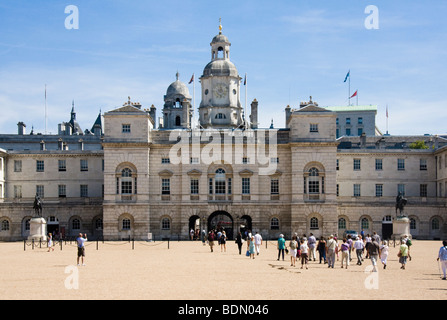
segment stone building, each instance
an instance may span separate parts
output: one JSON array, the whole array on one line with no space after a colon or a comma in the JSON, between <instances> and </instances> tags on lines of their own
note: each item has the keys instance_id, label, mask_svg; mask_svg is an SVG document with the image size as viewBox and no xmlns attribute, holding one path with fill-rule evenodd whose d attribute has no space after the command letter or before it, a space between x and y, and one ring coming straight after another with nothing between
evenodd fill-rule
<instances>
[{"instance_id":1,"label":"stone building","mask_svg":"<svg viewBox=\"0 0 447 320\"><path fill-rule=\"evenodd\" d=\"M205 66L201 78L202 100L199 107L199 125L195 126L192 120L191 96L187 85L180 81L178 73L175 81L167 88L158 128L155 107L143 110L140 103L128 100L123 106L99 115L91 130L81 131L72 106L71 121L61 124L57 135L25 134L26 124L19 122L17 135L0 135L0 240L19 240L27 237L35 193L43 197L44 216L51 230L71 237L82 231L90 236L112 240L129 239L188 239L190 230L224 229L231 239L238 232L249 229L260 232L265 239L277 237L282 233L289 237L292 233L326 236L352 230L376 231L385 237L391 234L390 226L395 216L395 199L399 191L409 200L405 211L411 220L411 232L414 237L424 239L444 238L447 234L446 198L447 194L447 140L440 136L379 136L375 126L376 107L353 108L321 107L311 98L295 107L285 107L285 128L264 130L258 126L258 112L263 110L256 99L251 104L251 115L245 114L240 102L241 78L236 67L230 60L230 42L221 30L211 43L211 61ZM351 118L351 134L346 134L346 118Z\"/></svg>"}]
</instances>

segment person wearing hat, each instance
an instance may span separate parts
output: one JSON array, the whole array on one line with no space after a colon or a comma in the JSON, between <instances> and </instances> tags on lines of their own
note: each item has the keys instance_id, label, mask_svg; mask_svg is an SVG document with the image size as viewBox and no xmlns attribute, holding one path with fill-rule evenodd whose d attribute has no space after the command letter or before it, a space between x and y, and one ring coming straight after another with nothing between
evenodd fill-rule
<instances>
[{"instance_id":1,"label":"person wearing hat","mask_svg":"<svg viewBox=\"0 0 447 320\"><path fill-rule=\"evenodd\" d=\"M400 246L398 255L399 259L399 263L401 263L401 269L405 270L405 266L407 262L408 254L408 247L406 243L406 240L403 239L401 242L401 246Z\"/></svg>"}]
</instances>

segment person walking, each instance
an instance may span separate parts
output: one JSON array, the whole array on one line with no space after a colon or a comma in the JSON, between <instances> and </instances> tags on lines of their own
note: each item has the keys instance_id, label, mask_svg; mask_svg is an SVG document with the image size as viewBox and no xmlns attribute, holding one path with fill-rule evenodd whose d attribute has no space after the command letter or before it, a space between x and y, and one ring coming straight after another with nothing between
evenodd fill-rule
<instances>
[{"instance_id":1,"label":"person walking","mask_svg":"<svg viewBox=\"0 0 447 320\"><path fill-rule=\"evenodd\" d=\"M353 249L355 249L357 258L358 259L357 264L358 265L362 265L363 259L363 253L364 247L365 247L361 236L360 235L354 243L354 245Z\"/></svg>"},{"instance_id":2,"label":"person walking","mask_svg":"<svg viewBox=\"0 0 447 320\"><path fill-rule=\"evenodd\" d=\"M325 265L327 263L326 258L326 240L325 242L323 235L319 240L318 242L317 249L319 253L319 258L320 264L321 264L323 260Z\"/></svg>"},{"instance_id":3,"label":"person walking","mask_svg":"<svg viewBox=\"0 0 447 320\"><path fill-rule=\"evenodd\" d=\"M211 230L208 235L208 241L210 248L211 252L213 252L214 242L215 238L215 234L214 234L213 230Z\"/></svg>"},{"instance_id":4,"label":"person walking","mask_svg":"<svg viewBox=\"0 0 447 320\"><path fill-rule=\"evenodd\" d=\"M313 258L313 261L316 261L316 239L312 232L310 235L308 239L308 243L307 244L309 248L309 260L310 262Z\"/></svg>"},{"instance_id":5,"label":"person walking","mask_svg":"<svg viewBox=\"0 0 447 320\"><path fill-rule=\"evenodd\" d=\"M387 265L387 260L389 251L388 242L385 240L384 240L380 248L380 258L383 265L383 269L386 269Z\"/></svg>"},{"instance_id":6,"label":"person walking","mask_svg":"<svg viewBox=\"0 0 447 320\"><path fill-rule=\"evenodd\" d=\"M77 250L78 248L77 257L77 265L80 266L79 261L81 257L82 265L83 266L85 266L85 242L87 242L87 236L86 234L82 235L82 233L79 233L77 240Z\"/></svg>"},{"instance_id":7,"label":"person walking","mask_svg":"<svg viewBox=\"0 0 447 320\"><path fill-rule=\"evenodd\" d=\"M241 232L238 232L238 234L236 238L235 243L238 245L239 255L241 255L242 245L243 243L242 236Z\"/></svg>"},{"instance_id":8,"label":"person walking","mask_svg":"<svg viewBox=\"0 0 447 320\"><path fill-rule=\"evenodd\" d=\"M400 246L398 255L399 259L399 263L401 263L401 269L405 270L406 262L407 264L408 252L408 247L405 240L402 240L401 242L401 246Z\"/></svg>"},{"instance_id":9,"label":"person walking","mask_svg":"<svg viewBox=\"0 0 447 320\"><path fill-rule=\"evenodd\" d=\"M226 242L227 238L226 233L227 232L223 231L220 238L221 249L221 253L222 251L226 252Z\"/></svg>"},{"instance_id":10,"label":"person walking","mask_svg":"<svg viewBox=\"0 0 447 320\"><path fill-rule=\"evenodd\" d=\"M278 260L277 258L278 262L280 259L281 253L282 255L282 259L284 262L284 252L286 248L284 236L283 234L280 234L277 244L278 254Z\"/></svg>"},{"instance_id":11,"label":"person walking","mask_svg":"<svg viewBox=\"0 0 447 320\"><path fill-rule=\"evenodd\" d=\"M256 233L254 237L255 241L255 247L256 253L258 256L260 252L260 248L262 244L262 240L263 240L261 235L257 232Z\"/></svg>"},{"instance_id":12,"label":"person walking","mask_svg":"<svg viewBox=\"0 0 447 320\"><path fill-rule=\"evenodd\" d=\"M49 233L48 238L48 252L53 251L54 251L53 244L52 233Z\"/></svg>"},{"instance_id":13,"label":"person walking","mask_svg":"<svg viewBox=\"0 0 447 320\"><path fill-rule=\"evenodd\" d=\"M307 241L306 241L303 239L302 238L300 242L301 260L301 269L303 269L304 264L306 267L306 269L308 269L308 265L307 267L308 261L308 255L309 249Z\"/></svg>"},{"instance_id":14,"label":"person walking","mask_svg":"<svg viewBox=\"0 0 447 320\"><path fill-rule=\"evenodd\" d=\"M250 258L256 259L255 258L255 239L253 235L249 241L249 254Z\"/></svg>"},{"instance_id":15,"label":"person walking","mask_svg":"<svg viewBox=\"0 0 447 320\"><path fill-rule=\"evenodd\" d=\"M298 246L298 242L296 241L296 237L294 236L290 242L289 245L290 251L289 251L291 259L291 266L295 267L296 265L297 250Z\"/></svg>"},{"instance_id":16,"label":"person walking","mask_svg":"<svg viewBox=\"0 0 447 320\"><path fill-rule=\"evenodd\" d=\"M340 248L341 253L342 253L341 267L342 269L345 261L345 268L347 269L349 265L349 254L350 248L346 238L344 238Z\"/></svg>"},{"instance_id":17,"label":"person walking","mask_svg":"<svg viewBox=\"0 0 447 320\"><path fill-rule=\"evenodd\" d=\"M372 263L373 267L373 272L377 272L377 269L376 269L378 258L380 254L380 245L375 240L371 239L371 241L367 242L366 246L367 253Z\"/></svg>"},{"instance_id":18,"label":"person walking","mask_svg":"<svg viewBox=\"0 0 447 320\"><path fill-rule=\"evenodd\" d=\"M328 268L334 268L335 262L335 253L337 246L337 241L335 240L333 235L330 235L329 239L327 243L326 250L326 255L328 264Z\"/></svg>"},{"instance_id":19,"label":"person walking","mask_svg":"<svg viewBox=\"0 0 447 320\"><path fill-rule=\"evenodd\" d=\"M440 249L438 253L438 257L437 260L439 264L439 260L440 261L443 274L442 280L446 280L447 264L447 241L445 240L443 241L443 245Z\"/></svg>"}]
</instances>

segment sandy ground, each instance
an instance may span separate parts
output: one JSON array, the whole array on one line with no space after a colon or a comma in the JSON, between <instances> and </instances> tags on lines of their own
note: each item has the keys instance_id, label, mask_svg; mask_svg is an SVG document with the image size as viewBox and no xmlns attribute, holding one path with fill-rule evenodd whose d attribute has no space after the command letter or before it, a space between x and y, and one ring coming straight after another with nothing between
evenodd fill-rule
<instances>
[{"instance_id":1,"label":"sandy ground","mask_svg":"<svg viewBox=\"0 0 447 320\"><path fill-rule=\"evenodd\" d=\"M441 245L440 241L415 241L411 249L412 261L408 263L406 270L401 270L397 255L398 248L391 248L387 270L383 270L381 264L378 273L369 273L370 260L366 260L362 266L357 266L354 259L347 270L341 269L338 261L335 269L328 269L326 265L310 261L308 270L290 266L290 257L286 255L286 261L277 261L277 250L274 242L263 243L260 255L253 259L240 255L233 241L228 241L226 253L216 246L213 253L200 242L169 242L157 242L153 243L135 242L133 251L131 242L100 243L97 251L95 242L89 242L86 248L86 266L76 266L76 245L67 243L62 249L56 245L54 252L27 246L24 252L24 243L1 243L0 286L0 299L83 299L139 299L162 300L208 300L212 299L241 300L356 299L412 299L421 300L430 299L447 300L447 281L441 281L436 256Z\"/></svg>"}]
</instances>

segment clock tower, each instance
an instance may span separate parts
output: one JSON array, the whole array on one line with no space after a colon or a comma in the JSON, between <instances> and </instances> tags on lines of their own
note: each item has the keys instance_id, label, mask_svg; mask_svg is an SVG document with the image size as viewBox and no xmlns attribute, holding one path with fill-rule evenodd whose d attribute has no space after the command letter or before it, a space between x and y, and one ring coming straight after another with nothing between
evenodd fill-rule
<instances>
[{"instance_id":1,"label":"clock tower","mask_svg":"<svg viewBox=\"0 0 447 320\"><path fill-rule=\"evenodd\" d=\"M230 60L230 48L231 44L226 36L222 34L222 27L220 24L219 29L219 34L214 37L211 43L211 60L204 69L203 74L200 78L202 90L202 100L199 108L200 124L203 128L235 128L243 124L242 114L242 109L240 101L240 85L241 79L235 66Z\"/></svg>"}]
</instances>

